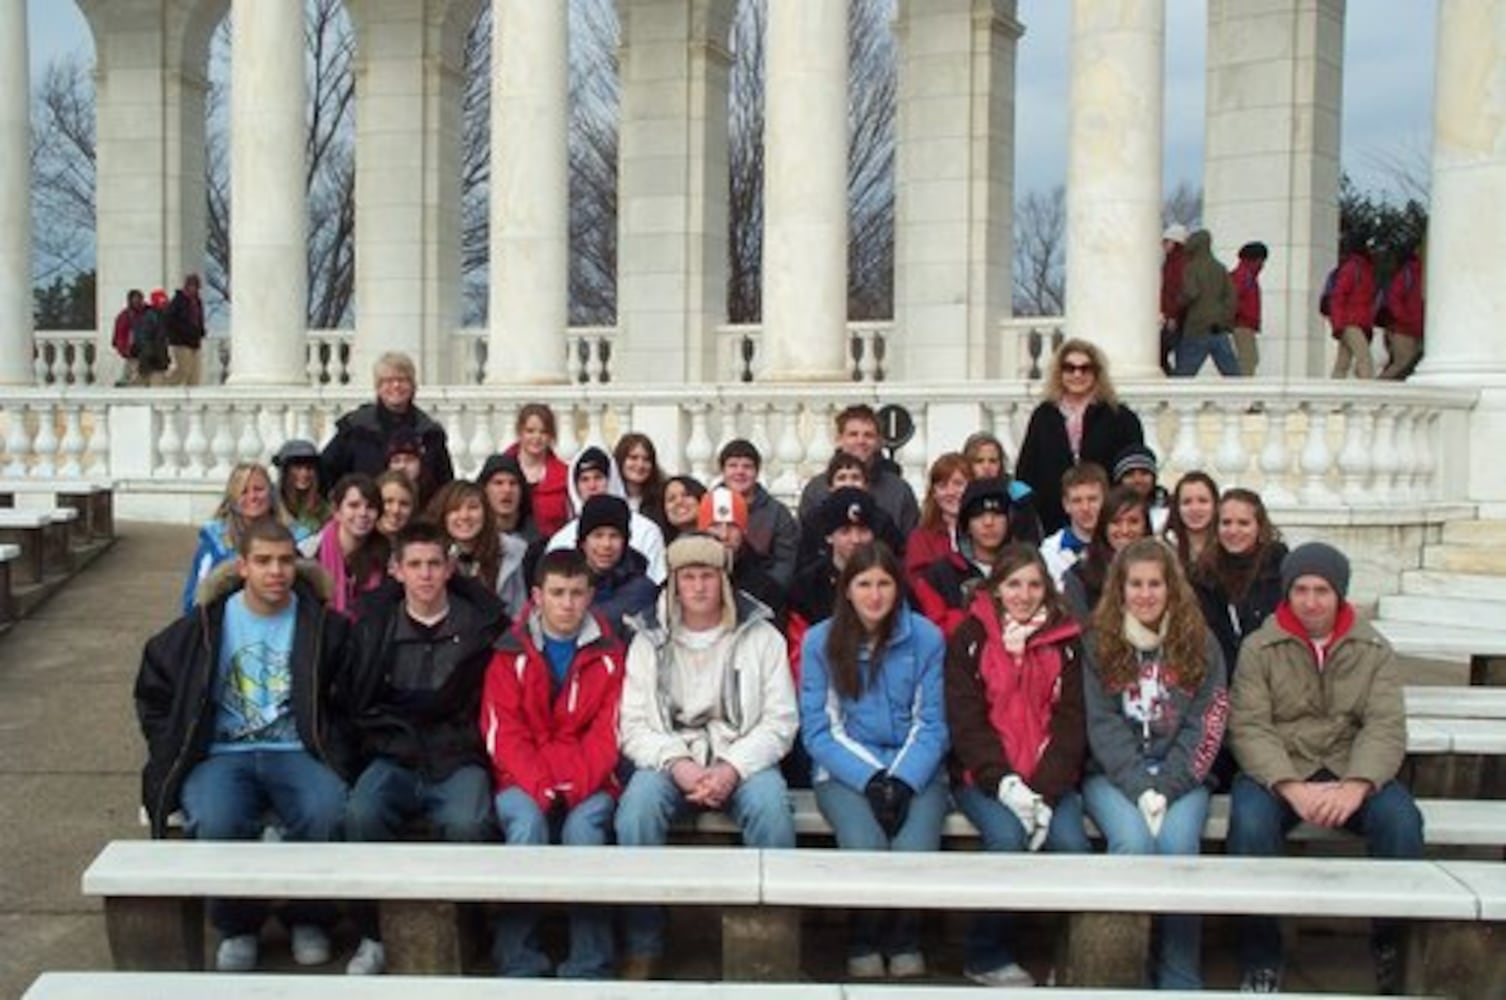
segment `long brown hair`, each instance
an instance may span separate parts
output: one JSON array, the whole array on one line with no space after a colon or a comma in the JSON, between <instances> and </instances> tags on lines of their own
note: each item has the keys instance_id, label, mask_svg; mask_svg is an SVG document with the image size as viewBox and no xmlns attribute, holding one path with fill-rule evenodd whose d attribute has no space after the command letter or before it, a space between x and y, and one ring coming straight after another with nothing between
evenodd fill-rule
<instances>
[{"instance_id":1,"label":"long brown hair","mask_svg":"<svg viewBox=\"0 0 1506 1000\"><path fill-rule=\"evenodd\" d=\"M1269 558L1274 544L1282 539L1280 533L1271 520L1260 495L1252 490L1236 487L1226 490L1215 506L1214 535L1205 546L1192 571L1193 578L1199 582L1215 588L1234 602L1242 601ZM1217 534L1217 525L1224 505L1231 502L1243 503L1254 510L1257 534L1253 551L1244 557L1228 552Z\"/></svg>"},{"instance_id":2,"label":"long brown hair","mask_svg":"<svg viewBox=\"0 0 1506 1000\"><path fill-rule=\"evenodd\" d=\"M1081 564L1082 581L1092 590L1103 592L1115 554L1108 541L1108 527L1114 519L1128 509L1139 507L1147 535L1150 530L1150 519L1145 499L1139 492L1128 486L1118 486L1109 491L1101 507L1099 518Z\"/></svg>"},{"instance_id":3,"label":"long brown hair","mask_svg":"<svg viewBox=\"0 0 1506 1000\"><path fill-rule=\"evenodd\" d=\"M860 546L849 558L836 582L836 596L825 648L831 685L842 697L857 699L877 676L882 657L904 605L905 590L902 566L888 547L880 541ZM857 576L871 568L879 568L895 582L897 594L894 606L872 633L866 628L847 594L848 587ZM869 647L869 670L866 677L860 673L860 655L864 646Z\"/></svg>"},{"instance_id":4,"label":"long brown hair","mask_svg":"<svg viewBox=\"0 0 1506 1000\"><path fill-rule=\"evenodd\" d=\"M390 550L388 541L374 526L357 549L345 557L346 570L353 580L362 582L386 571ZM330 493L331 518L343 503L348 493L354 490L375 510L379 519L382 508L382 502L379 490L373 478L363 473L348 473L337 481Z\"/></svg>"},{"instance_id":5,"label":"long brown hair","mask_svg":"<svg viewBox=\"0 0 1506 1000\"><path fill-rule=\"evenodd\" d=\"M1021 568L1034 565L1040 573L1044 584L1042 605L1047 611L1046 628L1051 627L1072 616L1063 603L1052 576L1041 555L1038 547L1025 542L1013 542L1004 547L983 584L983 590L988 594L998 621L1002 624L1006 621L1007 613L997 593L1001 584Z\"/></svg>"},{"instance_id":6,"label":"long brown hair","mask_svg":"<svg viewBox=\"0 0 1506 1000\"><path fill-rule=\"evenodd\" d=\"M919 527L926 530L945 530L944 516L935 499L936 488L948 481L955 475L961 473L965 480L972 480L971 464L963 454L956 452L946 452L939 456L930 467L928 475L928 489L922 505Z\"/></svg>"},{"instance_id":7,"label":"long brown hair","mask_svg":"<svg viewBox=\"0 0 1506 1000\"><path fill-rule=\"evenodd\" d=\"M614 448L613 457L620 475L626 458L635 447L642 447L648 455L651 467L649 478L643 485L643 491L640 501L641 512L648 516L650 511L663 511L663 491L667 480L657 457L657 450L651 438L641 432L629 432L621 435ZM623 477L624 489L628 489L627 480Z\"/></svg>"},{"instance_id":8,"label":"long brown hair","mask_svg":"<svg viewBox=\"0 0 1506 1000\"><path fill-rule=\"evenodd\" d=\"M1168 670L1168 680L1187 691L1196 691L1201 685L1207 669L1206 624L1198 602L1172 550L1159 539L1145 538L1132 543L1113 560L1103 594L1092 619L1100 675L1111 690L1122 690L1136 682L1139 672L1137 652L1124 635L1125 602L1124 591L1130 565L1153 563L1161 568L1167 591L1167 604L1163 617L1167 623L1162 655Z\"/></svg>"},{"instance_id":9,"label":"long brown hair","mask_svg":"<svg viewBox=\"0 0 1506 1000\"><path fill-rule=\"evenodd\" d=\"M490 590L495 588L501 562L500 533L496 525L495 516L486 500L484 489L470 481L456 479L440 488L426 508L425 518L444 531L453 548L458 549L459 544L448 532L447 515L458 508L466 499L475 499L482 509L482 525L479 535L463 555L476 563L477 574Z\"/></svg>"},{"instance_id":10,"label":"long brown hair","mask_svg":"<svg viewBox=\"0 0 1506 1000\"><path fill-rule=\"evenodd\" d=\"M1190 568L1194 560L1188 531L1180 513L1180 504L1185 486L1200 483L1208 489L1213 499L1214 513L1212 522L1206 530L1210 537L1216 537L1217 513L1220 493L1216 482L1206 471L1194 470L1181 475L1171 494L1167 521L1161 536L1175 546L1179 560L1185 568ZM1205 550L1209 545L1205 539Z\"/></svg>"}]
</instances>

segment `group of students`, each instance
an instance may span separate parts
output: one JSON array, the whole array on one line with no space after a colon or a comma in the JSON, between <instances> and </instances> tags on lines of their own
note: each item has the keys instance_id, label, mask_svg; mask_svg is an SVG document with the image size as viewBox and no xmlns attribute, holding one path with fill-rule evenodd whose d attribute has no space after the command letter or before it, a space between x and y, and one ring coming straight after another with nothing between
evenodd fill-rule
<instances>
[{"instance_id":1,"label":"group of students","mask_svg":"<svg viewBox=\"0 0 1506 1000\"><path fill-rule=\"evenodd\" d=\"M191 837L255 837L270 805L289 839L397 840L415 818L444 840L663 845L676 818L698 810L725 810L751 847L795 846L787 787L808 783L840 849L934 851L954 805L974 823L986 850L1089 852L1085 813L1116 854L1197 853L1212 791L1233 791L1229 852L1273 855L1297 820L1360 831L1380 857L1420 855L1422 818L1395 777L1406 748L1401 689L1388 646L1347 604L1348 561L1321 542L1285 551L1258 495L1188 473L1166 494L1133 412L1115 398L1104 358L1091 343L1063 344L1010 478L1000 442L983 433L933 463L923 504L878 452L878 422L865 406L842 411L833 462L802 491L798 518L757 483L762 456L744 439L722 447L716 484L660 476L651 440L626 434L613 453L589 444L567 465L553 455L553 413L537 403L519 410L517 446L487 461L475 483L452 479L441 430L413 406L413 370L399 355L377 363L377 401L343 419L326 450L291 444L280 453L278 488L258 465L236 470L219 517L204 529L186 597L190 612L147 644L135 697L149 749L143 795L158 835L178 807ZM572 908L568 956L552 968L529 909L512 909L498 922L494 951L501 975L653 977L665 954L662 912L628 908L619 963L611 913ZM849 921L848 974L913 978L927 971L914 915L862 910ZM978 916L966 939L964 974L985 986L1029 986L1005 915ZM1150 981L1168 989L1200 985L1200 918L1162 917ZM246 901L214 902L221 969L254 968L262 911ZM1281 979L1280 930L1264 919L1239 935L1246 989L1273 992ZM327 962L329 910L316 905L288 915L295 960ZM381 972L385 958L374 913L359 906L353 916L362 937L348 972ZM1393 989L1399 966L1395 928L1375 928L1378 986ZM321 526L320 475L335 482ZM351 463L390 465L374 480Z\"/></svg>"}]
</instances>

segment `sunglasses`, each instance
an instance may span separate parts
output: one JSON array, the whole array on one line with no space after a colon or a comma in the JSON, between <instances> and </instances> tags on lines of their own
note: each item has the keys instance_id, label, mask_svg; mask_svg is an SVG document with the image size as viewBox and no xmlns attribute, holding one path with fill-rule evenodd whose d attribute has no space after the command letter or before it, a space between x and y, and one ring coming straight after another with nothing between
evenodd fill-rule
<instances>
[{"instance_id":1,"label":"sunglasses","mask_svg":"<svg viewBox=\"0 0 1506 1000\"><path fill-rule=\"evenodd\" d=\"M1066 362L1062 362L1061 369L1064 374L1092 374L1096 372L1096 365L1090 362L1081 364Z\"/></svg>"}]
</instances>

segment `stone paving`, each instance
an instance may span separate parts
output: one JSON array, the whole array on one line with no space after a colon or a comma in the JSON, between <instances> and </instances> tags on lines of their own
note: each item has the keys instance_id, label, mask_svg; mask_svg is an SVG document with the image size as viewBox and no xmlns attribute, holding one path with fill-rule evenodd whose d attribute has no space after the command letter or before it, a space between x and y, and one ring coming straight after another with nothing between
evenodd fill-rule
<instances>
[{"instance_id":1,"label":"stone paving","mask_svg":"<svg viewBox=\"0 0 1506 1000\"><path fill-rule=\"evenodd\" d=\"M118 543L46 604L0 639L0 838L0 996L17 997L42 970L105 969L109 964L101 907L79 893L79 876L101 846L111 839L145 836L136 816L142 746L129 696L143 641L173 615L193 543L193 529L125 522ZM1364 938L1351 923L1343 933L1307 925L1289 968L1289 988L1369 990L1371 986ZM807 924L806 975L828 980L842 975L842 938L837 914L813 914ZM937 914L926 920L927 947L939 982L958 982L963 921ZM702 940L708 921L692 926L676 921L677 960L671 974L683 978L714 975L715 941ZM1207 972L1209 986L1233 986L1232 926L1210 921ZM1050 966L1050 934L1035 920L1023 944L1024 960L1042 978ZM274 968L286 950L269 941L264 954ZM1428 671L1426 680L1460 682Z\"/></svg>"}]
</instances>

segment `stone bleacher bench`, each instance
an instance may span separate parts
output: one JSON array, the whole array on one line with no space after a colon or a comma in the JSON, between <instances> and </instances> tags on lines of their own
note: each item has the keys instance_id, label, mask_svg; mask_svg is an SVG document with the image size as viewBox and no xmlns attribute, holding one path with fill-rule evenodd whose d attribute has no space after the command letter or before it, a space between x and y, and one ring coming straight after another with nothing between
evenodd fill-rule
<instances>
[{"instance_id":1,"label":"stone bleacher bench","mask_svg":"<svg viewBox=\"0 0 1506 1000\"><path fill-rule=\"evenodd\" d=\"M78 511L71 509L0 509L0 542L16 545L21 553L12 563L12 582L17 585L39 584L47 577L67 574L72 568L71 532L73 523L78 519Z\"/></svg>"},{"instance_id":2,"label":"stone bleacher bench","mask_svg":"<svg viewBox=\"0 0 1506 1000\"><path fill-rule=\"evenodd\" d=\"M124 969L197 969L203 967L202 899L209 896L377 901L392 972L460 973L458 906L464 903L666 904L723 908L723 978L792 983L800 978L800 911L812 907L1051 912L1067 914L1065 952L1057 967L1064 986L1135 988L1143 979L1153 913L1402 919L1417 922L1407 963L1409 991L1457 996L1487 996L1506 979L1506 950L1499 947L1500 922L1506 921L1506 867L1497 863L1350 859L1032 855L941 852L905 855L828 850L528 847L434 844L285 844L117 841L107 846L82 877L85 895L104 897L107 931L117 966Z\"/></svg>"},{"instance_id":3,"label":"stone bleacher bench","mask_svg":"<svg viewBox=\"0 0 1506 1000\"><path fill-rule=\"evenodd\" d=\"M20 546L8 543L0 543L0 626L4 626L16 621L16 607L12 587L12 563L19 559L22 553Z\"/></svg>"},{"instance_id":4,"label":"stone bleacher bench","mask_svg":"<svg viewBox=\"0 0 1506 1000\"><path fill-rule=\"evenodd\" d=\"M272 996L285 1000L414 1000L428 995L453 1000L595 1000L608 995L614 1000L703 1000L709 995L726 1000L961 1000L979 995L976 986L910 986L855 984L709 984L702 982L601 982L469 978L436 980L432 978L401 976L351 978L254 974L48 972L39 977L21 1000L186 1000L211 996L219 1000L263 1000ZM1144 1000L1147 994L1139 991L1056 989L1050 993L1052 1000ZM1160 991L1156 1000L1193 1000L1197 998L1233 998L1240 994L1220 991ZM991 989L985 995L992 1000L1023 1000L1040 995L1026 989ZM1345 1000L1341 994L1287 994L1288 1000Z\"/></svg>"},{"instance_id":5,"label":"stone bleacher bench","mask_svg":"<svg viewBox=\"0 0 1506 1000\"><path fill-rule=\"evenodd\" d=\"M113 484L106 482L81 479L46 479L42 480L0 479L0 508L33 509L63 508L76 510L79 514L75 529L75 542L81 545L114 538L113 509Z\"/></svg>"}]
</instances>

